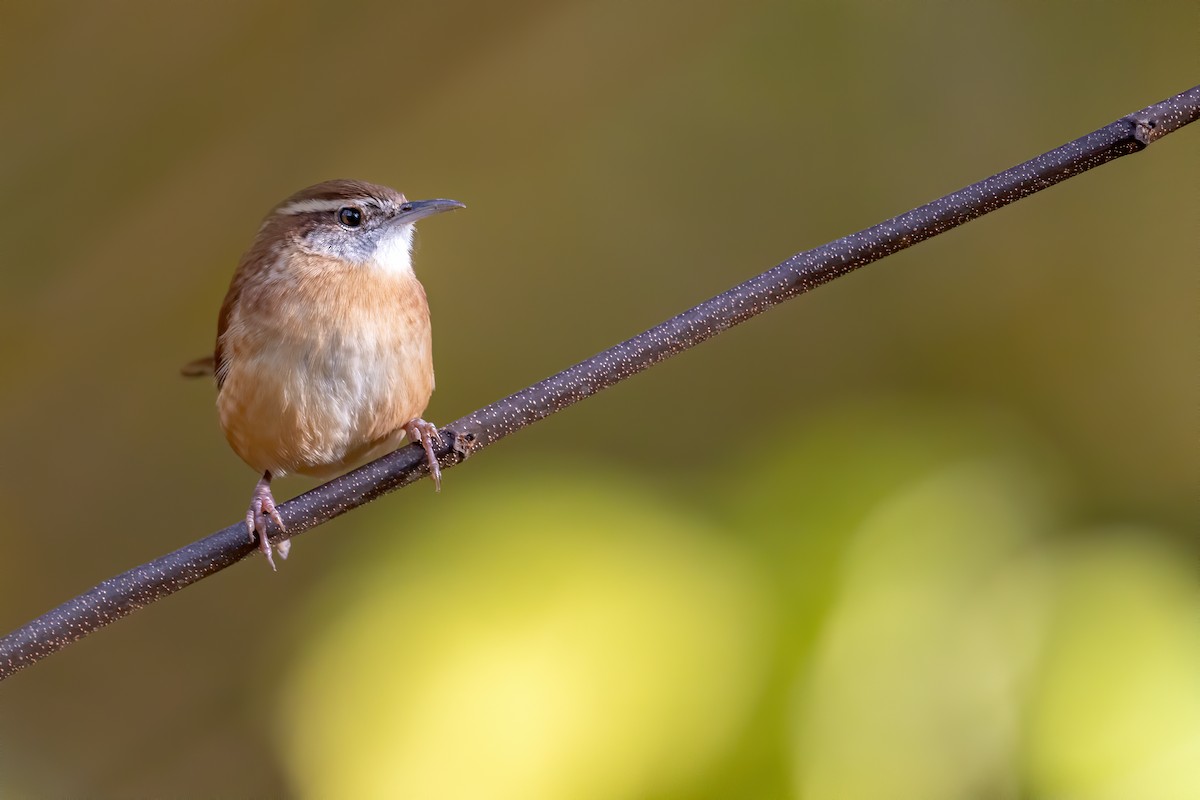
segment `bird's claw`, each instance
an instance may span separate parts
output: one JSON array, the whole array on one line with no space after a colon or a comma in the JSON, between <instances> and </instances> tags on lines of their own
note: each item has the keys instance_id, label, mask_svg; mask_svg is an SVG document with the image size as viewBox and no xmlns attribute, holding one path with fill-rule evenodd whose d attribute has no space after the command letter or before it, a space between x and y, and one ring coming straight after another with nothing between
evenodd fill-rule
<instances>
[{"instance_id":1,"label":"bird's claw","mask_svg":"<svg viewBox=\"0 0 1200 800\"><path fill-rule=\"evenodd\" d=\"M404 426L405 433L411 442L418 443L423 447L431 476L435 485L435 491L440 492L441 472L437 457L434 448L435 443L439 448L442 444L442 439L436 425L420 418L411 421Z\"/></svg>"},{"instance_id":2,"label":"bird's claw","mask_svg":"<svg viewBox=\"0 0 1200 800\"><path fill-rule=\"evenodd\" d=\"M249 537L252 542L257 540L259 549L263 553L272 569L276 570L271 544L268 537L269 522L273 520L282 532L287 529L277 509L270 487L270 478L265 474L255 488L245 520ZM286 559L290 550L290 541L285 539L274 545L281 557Z\"/></svg>"}]
</instances>

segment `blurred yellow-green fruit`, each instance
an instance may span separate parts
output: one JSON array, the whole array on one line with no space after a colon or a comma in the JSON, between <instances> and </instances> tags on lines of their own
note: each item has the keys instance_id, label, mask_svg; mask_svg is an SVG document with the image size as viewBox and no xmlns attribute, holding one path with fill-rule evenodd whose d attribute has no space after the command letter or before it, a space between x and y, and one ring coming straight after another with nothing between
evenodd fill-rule
<instances>
[{"instance_id":1,"label":"blurred yellow-green fruit","mask_svg":"<svg viewBox=\"0 0 1200 800\"><path fill-rule=\"evenodd\" d=\"M282 752L301 795L424 798L632 798L684 787L739 736L765 671L764 604L752 562L736 545L718 538L703 522L609 475L584 468L504 482L415 519L398 509L384 521L397 538L419 536L398 559L385 551L372 553L373 564L348 564L327 580L318 602L337 602L338 610L295 656L280 702Z\"/></svg>"},{"instance_id":2,"label":"blurred yellow-green fruit","mask_svg":"<svg viewBox=\"0 0 1200 800\"><path fill-rule=\"evenodd\" d=\"M1028 759L1033 783L1043 788L1046 796L1114 800L1118 798L1154 798L1158 800L1187 800L1200 794L1200 584L1195 563L1176 558L1153 530L1127 526L1076 532L1077 540L1057 551L1052 562L1056 582L1054 612L1047 630L1041 668L1030 701Z\"/></svg>"}]
</instances>

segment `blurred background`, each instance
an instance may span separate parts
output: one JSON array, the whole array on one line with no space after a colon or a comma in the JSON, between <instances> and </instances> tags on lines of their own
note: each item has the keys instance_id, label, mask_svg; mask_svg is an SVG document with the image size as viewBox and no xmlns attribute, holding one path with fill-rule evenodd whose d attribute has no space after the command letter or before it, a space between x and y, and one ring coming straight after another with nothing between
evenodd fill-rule
<instances>
[{"instance_id":1,"label":"blurred background","mask_svg":"<svg viewBox=\"0 0 1200 800\"><path fill-rule=\"evenodd\" d=\"M0 794L12 797L806 798L1193 798L1200 795L1200 484L1196 245L1199 128L1188 128L1148 149L837 281L495 446L447 475L440 496L425 481L300 538L277 575L256 557L92 636L0 685ZM4 289L0 293L0 628L7 631L102 580L236 521L257 478L228 448L217 426L212 385L178 378L179 365L212 349L217 310L239 255L274 202L327 177L358 177L470 207L422 224L416 264L433 306L438 388L426 417L444 423L584 358L788 257L1004 169L1195 84L1195 3L1162 2L1133 14L1123 2L517 2L501 3L6 3L0 13L0 232ZM282 500L314 485L289 479L275 489Z\"/></svg>"}]
</instances>

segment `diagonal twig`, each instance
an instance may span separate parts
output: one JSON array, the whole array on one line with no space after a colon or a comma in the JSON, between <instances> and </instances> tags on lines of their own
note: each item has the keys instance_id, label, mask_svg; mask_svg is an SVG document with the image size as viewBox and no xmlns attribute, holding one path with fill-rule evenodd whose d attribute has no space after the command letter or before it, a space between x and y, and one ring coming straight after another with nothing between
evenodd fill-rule
<instances>
[{"instance_id":1,"label":"diagonal twig","mask_svg":"<svg viewBox=\"0 0 1200 800\"><path fill-rule=\"evenodd\" d=\"M471 453L698 344L798 294L1095 167L1137 151L1200 117L1199 86L1128 116L1022 164L867 229L793 256L771 269L656 326L536 384L460 418L441 431L444 441L437 454L444 469L458 464ZM110 579L0 638L0 681L110 623L229 566L257 550L241 522ZM280 511L292 537L424 476L428 469L420 446L407 446L282 504Z\"/></svg>"}]
</instances>

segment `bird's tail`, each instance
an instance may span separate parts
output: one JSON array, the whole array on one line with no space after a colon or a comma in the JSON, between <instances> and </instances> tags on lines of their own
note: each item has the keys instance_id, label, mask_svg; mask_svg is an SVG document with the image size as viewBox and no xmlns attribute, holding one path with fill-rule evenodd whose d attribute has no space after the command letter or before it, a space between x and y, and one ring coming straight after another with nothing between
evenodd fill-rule
<instances>
[{"instance_id":1,"label":"bird's tail","mask_svg":"<svg viewBox=\"0 0 1200 800\"><path fill-rule=\"evenodd\" d=\"M180 372L182 376L190 378L205 377L212 377L215 373L215 360L213 355L209 355L189 362L182 366Z\"/></svg>"}]
</instances>

